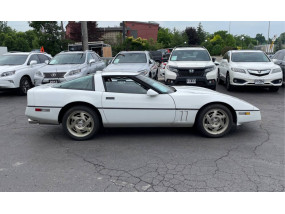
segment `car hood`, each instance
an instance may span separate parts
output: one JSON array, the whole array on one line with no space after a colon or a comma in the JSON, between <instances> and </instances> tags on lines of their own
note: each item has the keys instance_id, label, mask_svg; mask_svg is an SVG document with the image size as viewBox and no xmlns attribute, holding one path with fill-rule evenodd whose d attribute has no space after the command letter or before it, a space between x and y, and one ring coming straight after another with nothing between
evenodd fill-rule
<instances>
[{"instance_id":1,"label":"car hood","mask_svg":"<svg viewBox=\"0 0 285 214\"><path fill-rule=\"evenodd\" d=\"M192 86L174 86L174 87L177 91L169 95L174 99L176 106L176 108L183 109L199 109L205 105L209 104L210 103L224 103L230 105L233 109L237 111L240 110L258 110L258 108L245 101L229 95L224 94L208 89L200 87Z\"/></svg>"},{"instance_id":2,"label":"car hood","mask_svg":"<svg viewBox=\"0 0 285 214\"><path fill-rule=\"evenodd\" d=\"M188 68L186 67L195 68L202 68L216 65L211 61L169 61L168 64L170 66L185 68L185 67Z\"/></svg>"},{"instance_id":3,"label":"car hood","mask_svg":"<svg viewBox=\"0 0 285 214\"><path fill-rule=\"evenodd\" d=\"M234 67L246 69L257 69L255 70L269 69L276 68L276 65L272 62L232 62L231 65L231 67Z\"/></svg>"},{"instance_id":4,"label":"car hood","mask_svg":"<svg viewBox=\"0 0 285 214\"><path fill-rule=\"evenodd\" d=\"M2 74L4 72L17 70L22 69L26 66L24 65L18 65L14 66L4 65L5 66L0 66L0 74Z\"/></svg>"},{"instance_id":5,"label":"car hood","mask_svg":"<svg viewBox=\"0 0 285 214\"><path fill-rule=\"evenodd\" d=\"M39 69L39 71L44 72L42 73L51 72L68 72L74 70L79 69L83 67L82 64L68 64L64 65L46 65Z\"/></svg>"},{"instance_id":6,"label":"car hood","mask_svg":"<svg viewBox=\"0 0 285 214\"><path fill-rule=\"evenodd\" d=\"M113 64L114 63L110 64L103 70L106 71L122 71L122 72L126 71L137 72L148 68L146 63L123 63Z\"/></svg>"}]
</instances>

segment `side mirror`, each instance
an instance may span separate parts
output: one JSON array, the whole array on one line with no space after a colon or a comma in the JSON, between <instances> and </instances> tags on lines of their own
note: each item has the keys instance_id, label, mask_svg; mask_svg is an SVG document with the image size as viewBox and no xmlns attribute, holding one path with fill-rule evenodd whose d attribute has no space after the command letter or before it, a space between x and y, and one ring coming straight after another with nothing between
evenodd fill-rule
<instances>
[{"instance_id":1,"label":"side mirror","mask_svg":"<svg viewBox=\"0 0 285 214\"><path fill-rule=\"evenodd\" d=\"M153 60L150 59L149 62L149 64L153 64Z\"/></svg>"},{"instance_id":2,"label":"side mirror","mask_svg":"<svg viewBox=\"0 0 285 214\"><path fill-rule=\"evenodd\" d=\"M90 59L89 62L89 64L95 63L95 59Z\"/></svg>"},{"instance_id":3,"label":"side mirror","mask_svg":"<svg viewBox=\"0 0 285 214\"><path fill-rule=\"evenodd\" d=\"M272 62L275 63L277 62L277 59L272 59Z\"/></svg>"},{"instance_id":4,"label":"side mirror","mask_svg":"<svg viewBox=\"0 0 285 214\"><path fill-rule=\"evenodd\" d=\"M32 60L30 63L30 66L37 64L37 61L36 60Z\"/></svg>"},{"instance_id":5,"label":"side mirror","mask_svg":"<svg viewBox=\"0 0 285 214\"><path fill-rule=\"evenodd\" d=\"M212 57L212 62L215 62L216 60L216 58L214 57Z\"/></svg>"},{"instance_id":6,"label":"side mirror","mask_svg":"<svg viewBox=\"0 0 285 214\"><path fill-rule=\"evenodd\" d=\"M151 89L150 89L147 91L147 95L150 96L155 96L159 94L155 91Z\"/></svg>"},{"instance_id":7,"label":"side mirror","mask_svg":"<svg viewBox=\"0 0 285 214\"><path fill-rule=\"evenodd\" d=\"M49 62L49 60L45 60L45 64L48 64Z\"/></svg>"}]
</instances>

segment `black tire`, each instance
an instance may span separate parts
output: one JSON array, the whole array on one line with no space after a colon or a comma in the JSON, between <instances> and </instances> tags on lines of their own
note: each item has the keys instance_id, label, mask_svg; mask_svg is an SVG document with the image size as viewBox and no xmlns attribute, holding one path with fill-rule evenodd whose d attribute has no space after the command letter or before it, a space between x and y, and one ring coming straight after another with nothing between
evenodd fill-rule
<instances>
[{"instance_id":1,"label":"black tire","mask_svg":"<svg viewBox=\"0 0 285 214\"><path fill-rule=\"evenodd\" d=\"M234 85L233 87L230 82L230 78L229 73L227 73L226 80L226 87L227 91L231 91L234 89Z\"/></svg>"},{"instance_id":2,"label":"black tire","mask_svg":"<svg viewBox=\"0 0 285 214\"><path fill-rule=\"evenodd\" d=\"M216 138L221 137L227 134L233 129L234 125L233 120L233 116L231 112L226 106L219 104L212 104L208 106L207 106L200 110L196 119L196 126L198 130L202 135L207 137ZM214 117L214 114L209 118L215 120L210 122L217 122L217 124L206 124L208 120L208 118L206 122L206 115L211 114L208 112L214 111L217 110L217 118L222 119L220 118L223 114L227 115L225 118L222 122L224 122L218 124L216 117ZM204 126L214 126L219 127L219 124L222 126L221 124L225 124L225 127L224 127L219 130L217 130L217 133L212 133L210 130L211 127L208 129Z\"/></svg>"},{"instance_id":3,"label":"black tire","mask_svg":"<svg viewBox=\"0 0 285 214\"><path fill-rule=\"evenodd\" d=\"M92 109L86 106L85 106L79 105L81 106L75 106L66 111L63 117L62 122L62 126L66 134L73 139L79 141L87 140L92 138L96 134L97 134L100 129L101 125L101 121L98 114ZM74 128L69 127L72 126L70 118L72 115L81 114L82 111L85 115L84 116L88 115L92 118L91 122L85 126L85 122L88 122L85 120L84 122L80 121L83 118L78 117L78 119L74 121ZM89 134L87 130L85 134L80 131L78 131L76 131L81 129L84 133L84 130L82 129L86 128L91 129ZM76 132L79 134L76 136ZM84 119L89 119L88 117ZM82 136L78 136L81 134L82 134ZM79 127L79 126L83 126L84 127ZM88 127L86 126L91 125Z\"/></svg>"},{"instance_id":4,"label":"black tire","mask_svg":"<svg viewBox=\"0 0 285 214\"><path fill-rule=\"evenodd\" d=\"M22 77L20 81L18 90L17 91L20 96L24 96L27 95L27 91L32 88L32 84L29 78L25 76L23 77Z\"/></svg>"},{"instance_id":5,"label":"black tire","mask_svg":"<svg viewBox=\"0 0 285 214\"><path fill-rule=\"evenodd\" d=\"M272 92L277 92L279 89L279 87L273 86L274 87L269 87L269 91Z\"/></svg>"},{"instance_id":6,"label":"black tire","mask_svg":"<svg viewBox=\"0 0 285 214\"><path fill-rule=\"evenodd\" d=\"M154 80L158 80L158 68L154 77Z\"/></svg>"},{"instance_id":7,"label":"black tire","mask_svg":"<svg viewBox=\"0 0 285 214\"><path fill-rule=\"evenodd\" d=\"M220 77L220 71L218 69L217 82L220 86L223 82Z\"/></svg>"}]
</instances>

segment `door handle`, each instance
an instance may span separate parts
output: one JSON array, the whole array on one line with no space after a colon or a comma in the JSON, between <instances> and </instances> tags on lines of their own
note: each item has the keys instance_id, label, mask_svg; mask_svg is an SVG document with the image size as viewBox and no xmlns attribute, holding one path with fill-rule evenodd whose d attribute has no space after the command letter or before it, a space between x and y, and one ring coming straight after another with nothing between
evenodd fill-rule
<instances>
[{"instance_id":1,"label":"door handle","mask_svg":"<svg viewBox=\"0 0 285 214\"><path fill-rule=\"evenodd\" d=\"M106 97L106 100L115 100L115 97Z\"/></svg>"}]
</instances>

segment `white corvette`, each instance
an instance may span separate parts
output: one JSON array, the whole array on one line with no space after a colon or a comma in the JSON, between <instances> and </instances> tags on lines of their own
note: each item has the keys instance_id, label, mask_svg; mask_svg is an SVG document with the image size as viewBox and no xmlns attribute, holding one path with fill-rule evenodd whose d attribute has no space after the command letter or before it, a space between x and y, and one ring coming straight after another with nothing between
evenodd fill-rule
<instances>
[{"instance_id":1,"label":"white corvette","mask_svg":"<svg viewBox=\"0 0 285 214\"><path fill-rule=\"evenodd\" d=\"M31 124L62 124L64 131L72 138L76 140L84 140L89 139L95 135L101 126L108 127L191 127L195 125L202 134L208 137L221 137L228 133L234 126L253 121L261 120L260 112L258 108L242 100L207 89L193 86L170 87L144 76L128 72L97 72L96 74L57 84L39 86L28 91L26 114Z\"/></svg>"}]
</instances>

